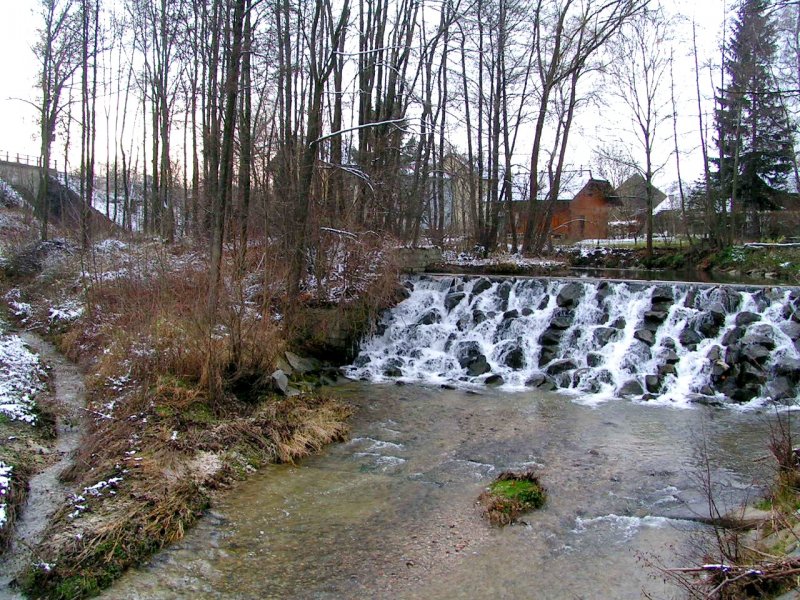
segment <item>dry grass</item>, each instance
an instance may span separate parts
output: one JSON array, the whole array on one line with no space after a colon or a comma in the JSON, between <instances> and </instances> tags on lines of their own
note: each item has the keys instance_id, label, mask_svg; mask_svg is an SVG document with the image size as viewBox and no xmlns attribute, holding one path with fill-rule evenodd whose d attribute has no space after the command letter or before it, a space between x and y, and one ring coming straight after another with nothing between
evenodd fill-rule
<instances>
[{"instance_id":1,"label":"dry grass","mask_svg":"<svg viewBox=\"0 0 800 600\"><path fill-rule=\"evenodd\" d=\"M478 503L481 507L483 516L494 525L503 526L513 524L521 514L528 511L541 508L546 503L546 491L540 482L538 477L534 472L530 471L519 473L507 471L500 474L490 486L478 497Z\"/></svg>"}]
</instances>

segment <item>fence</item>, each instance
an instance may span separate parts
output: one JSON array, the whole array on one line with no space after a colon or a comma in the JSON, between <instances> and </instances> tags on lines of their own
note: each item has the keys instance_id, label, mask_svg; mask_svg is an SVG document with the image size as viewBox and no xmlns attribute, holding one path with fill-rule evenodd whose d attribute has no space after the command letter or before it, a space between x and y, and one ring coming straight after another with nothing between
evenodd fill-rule
<instances>
[{"instance_id":1,"label":"fence","mask_svg":"<svg viewBox=\"0 0 800 600\"><path fill-rule=\"evenodd\" d=\"M0 150L0 160L9 163L15 163L35 167L41 167L41 156L34 156L25 154L15 153ZM50 166L51 170L57 171L57 160L52 160Z\"/></svg>"}]
</instances>

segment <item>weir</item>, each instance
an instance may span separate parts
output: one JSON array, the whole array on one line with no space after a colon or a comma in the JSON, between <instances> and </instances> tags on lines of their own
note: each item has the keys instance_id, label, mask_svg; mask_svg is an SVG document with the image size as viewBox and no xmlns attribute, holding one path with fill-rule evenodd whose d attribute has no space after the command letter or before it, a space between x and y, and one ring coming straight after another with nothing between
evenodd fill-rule
<instances>
[{"instance_id":1,"label":"weir","mask_svg":"<svg viewBox=\"0 0 800 600\"><path fill-rule=\"evenodd\" d=\"M363 343L359 354L345 372L351 377L375 381L391 380L462 387L501 386L505 390L556 389L579 395L582 402L591 403L622 397L673 405L781 402L795 405L800 393L800 289L782 287L714 286L684 283L647 284L621 281L474 277L462 276L434 277L423 275L407 280L408 298L382 316L374 336Z\"/></svg>"}]
</instances>

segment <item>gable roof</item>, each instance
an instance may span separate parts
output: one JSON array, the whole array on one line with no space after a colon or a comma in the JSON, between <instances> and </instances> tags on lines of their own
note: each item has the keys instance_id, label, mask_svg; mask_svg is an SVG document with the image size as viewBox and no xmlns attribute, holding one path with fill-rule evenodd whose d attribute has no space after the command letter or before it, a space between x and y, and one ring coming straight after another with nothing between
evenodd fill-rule
<instances>
[{"instance_id":1,"label":"gable roof","mask_svg":"<svg viewBox=\"0 0 800 600\"><path fill-rule=\"evenodd\" d=\"M599 179L590 178L588 181L575 196L576 199L579 195L590 194L598 194L606 201L613 204L619 203L619 198L613 187L608 181Z\"/></svg>"},{"instance_id":2,"label":"gable roof","mask_svg":"<svg viewBox=\"0 0 800 600\"><path fill-rule=\"evenodd\" d=\"M623 202L632 202L645 204L647 200L647 184L642 174L636 173L623 182L616 190L617 195ZM651 184L652 195L653 199L653 206L656 206L667 198L667 195Z\"/></svg>"}]
</instances>

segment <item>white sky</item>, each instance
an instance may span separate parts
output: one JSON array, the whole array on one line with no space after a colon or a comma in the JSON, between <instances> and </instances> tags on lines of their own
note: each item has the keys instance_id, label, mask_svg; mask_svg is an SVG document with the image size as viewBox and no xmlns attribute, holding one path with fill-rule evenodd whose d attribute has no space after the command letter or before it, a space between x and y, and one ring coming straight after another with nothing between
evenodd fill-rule
<instances>
[{"instance_id":1,"label":"white sky","mask_svg":"<svg viewBox=\"0 0 800 600\"><path fill-rule=\"evenodd\" d=\"M38 69L38 64L31 49L38 25L37 0L0 0L0 54L3 64L0 76L0 153L39 155L36 117L34 110L28 103L36 97L35 83ZM672 18L670 22L678 38L684 41L678 45L678 51L683 51L684 56L675 55L678 61L675 71L679 97L679 131L682 136L682 150L689 152L699 144L693 68L691 54L691 22L694 17L698 28L698 42L701 47L701 59L717 55L726 0L661 0L667 12L684 18ZM571 136L572 151L569 162L576 167L582 165L588 167L591 161L591 149L616 137L625 138L629 122L623 111L611 107L598 110L593 107L579 116L579 121ZM697 150L682 159L683 178L688 182L694 179L703 171ZM656 177L656 184L666 189L676 178L673 161L671 159L665 170ZM671 123L664 123L662 133L671 136ZM98 157L102 156L104 142L98 140ZM520 146L520 162L525 162L525 148ZM704 73L704 85L710 93L708 75ZM672 147L671 139L663 142L662 148ZM61 150L57 141L53 152L58 155ZM733 0L727 0L729 10Z\"/></svg>"}]
</instances>

